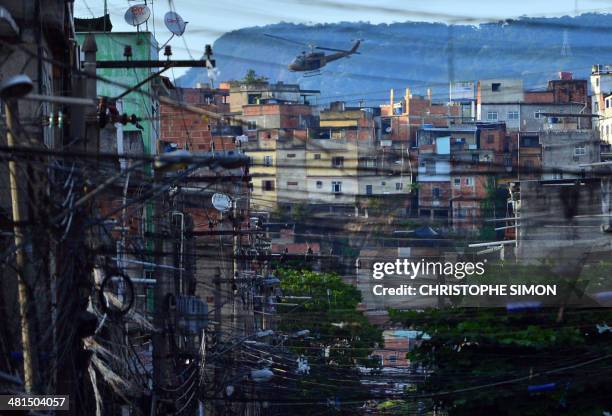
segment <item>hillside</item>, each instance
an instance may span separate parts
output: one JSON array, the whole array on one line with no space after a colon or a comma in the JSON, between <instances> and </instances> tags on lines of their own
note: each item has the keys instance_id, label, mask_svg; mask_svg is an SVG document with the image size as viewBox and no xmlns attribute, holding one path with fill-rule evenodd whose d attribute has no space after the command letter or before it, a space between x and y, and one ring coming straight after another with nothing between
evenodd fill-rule
<instances>
[{"instance_id":1,"label":"hillside","mask_svg":"<svg viewBox=\"0 0 612 416\"><path fill-rule=\"evenodd\" d=\"M338 99L355 102L362 98L373 104L386 100L389 87L404 89L407 85L416 93L423 93L428 86L434 90L434 96L443 97L448 95L448 79L469 80L499 77L521 77L528 88L540 88L560 70L573 71L575 77L587 77L594 63L612 63L612 14L584 14L578 17L530 18L478 26L415 22L372 25L364 22L308 25L283 23L261 27L250 27L225 34L214 43L214 51L220 73L219 80L240 79L250 67L274 81L298 82L305 88L322 90L322 102ZM263 36L267 33L328 47L348 49L353 39L363 39L361 54L329 64L320 76L304 78L298 73L291 73L286 66L302 50L301 46ZM208 82L205 70L193 68L177 81L182 86L194 86L196 82Z\"/></svg>"}]
</instances>

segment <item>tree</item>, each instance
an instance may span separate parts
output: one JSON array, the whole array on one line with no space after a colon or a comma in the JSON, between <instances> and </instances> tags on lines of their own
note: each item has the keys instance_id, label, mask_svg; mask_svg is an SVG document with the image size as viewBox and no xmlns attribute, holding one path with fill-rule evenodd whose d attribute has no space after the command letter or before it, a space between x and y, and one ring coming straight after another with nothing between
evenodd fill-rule
<instances>
[{"instance_id":1,"label":"tree","mask_svg":"<svg viewBox=\"0 0 612 416\"><path fill-rule=\"evenodd\" d=\"M305 301L302 306L291 311L291 308L280 306L279 312L283 318L280 324L281 329L285 332L290 333L305 329L309 329L314 339L305 342L311 346L316 345L323 348L330 347L328 362L339 365L344 365L368 362L368 357L372 349L382 342L382 331L368 322L362 312L355 310L361 299L361 292L355 287L343 282L340 276L330 273L321 273L305 270L294 270L282 269L277 272L281 281L281 287L284 295L291 296L310 296L309 300ZM308 316L307 322L298 318ZM302 341L295 341L301 345ZM287 311L284 315L283 310Z\"/></svg>"},{"instance_id":2,"label":"tree","mask_svg":"<svg viewBox=\"0 0 612 416\"><path fill-rule=\"evenodd\" d=\"M426 383L419 388L421 394L429 394L452 415L492 414L499 415L600 415L612 408L612 387L609 382L611 371L609 364L612 357L612 333L598 330L596 324L612 321L612 313L607 310L574 310L567 312L565 321L558 325L556 309L549 309L511 313L498 309L456 309L430 310L422 312L408 312L390 311L391 318L395 321L425 332L432 337L409 354L410 358L422 364L432 372Z\"/></svg>"},{"instance_id":3,"label":"tree","mask_svg":"<svg viewBox=\"0 0 612 416\"><path fill-rule=\"evenodd\" d=\"M355 414L358 407L362 404L361 400L369 394L368 388L361 383L361 376L356 367L359 364L373 364L368 357L374 348L382 343L382 331L369 323L363 313L355 310L361 299L361 294L357 288L343 282L339 275L327 273L319 273L306 270L281 269L277 271L284 296L311 297L302 301L289 298L286 302L294 305L279 305L278 313L281 318L278 329L287 334L295 334L306 329L310 331L307 336L288 337L284 344L296 354L306 357L311 367L310 374L301 376L298 385L300 398L310 401L330 400L333 405L319 404L292 409L292 414L311 414L323 411L331 411L343 414ZM299 306L295 306L295 302L304 302Z\"/></svg>"},{"instance_id":4,"label":"tree","mask_svg":"<svg viewBox=\"0 0 612 416\"><path fill-rule=\"evenodd\" d=\"M244 77L240 82L247 85L260 83L264 83L268 81L268 78L264 76L258 75L257 75L255 70L253 69L248 69Z\"/></svg>"},{"instance_id":5,"label":"tree","mask_svg":"<svg viewBox=\"0 0 612 416\"><path fill-rule=\"evenodd\" d=\"M310 206L305 203L296 203L291 208L291 216L293 220L297 223L305 223L310 216L311 212Z\"/></svg>"},{"instance_id":6,"label":"tree","mask_svg":"<svg viewBox=\"0 0 612 416\"><path fill-rule=\"evenodd\" d=\"M496 238L495 223L487 223L485 220L499 217L501 214L502 218L506 214L505 210L508 196L508 191L497 187L495 178L491 176L487 178L487 181L485 185L486 196L481 203L481 212L480 239L489 240Z\"/></svg>"}]
</instances>

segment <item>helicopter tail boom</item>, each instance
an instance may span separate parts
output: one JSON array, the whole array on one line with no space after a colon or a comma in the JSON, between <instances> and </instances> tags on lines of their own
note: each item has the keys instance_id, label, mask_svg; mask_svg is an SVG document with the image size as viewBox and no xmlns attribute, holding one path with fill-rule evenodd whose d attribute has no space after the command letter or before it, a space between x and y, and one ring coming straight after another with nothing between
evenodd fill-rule
<instances>
[{"instance_id":1,"label":"helicopter tail boom","mask_svg":"<svg viewBox=\"0 0 612 416\"><path fill-rule=\"evenodd\" d=\"M355 43L350 50L340 52L325 56L325 60L327 63L343 58L348 57L351 55L356 54L360 54L357 51L360 45L361 41L359 40L355 42Z\"/></svg>"}]
</instances>

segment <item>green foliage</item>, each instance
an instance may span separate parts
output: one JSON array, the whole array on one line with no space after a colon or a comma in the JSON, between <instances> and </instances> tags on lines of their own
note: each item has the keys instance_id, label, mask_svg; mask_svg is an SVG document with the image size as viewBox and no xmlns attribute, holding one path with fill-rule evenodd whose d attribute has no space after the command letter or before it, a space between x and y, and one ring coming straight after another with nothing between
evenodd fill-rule
<instances>
[{"instance_id":1,"label":"green foliage","mask_svg":"<svg viewBox=\"0 0 612 416\"><path fill-rule=\"evenodd\" d=\"M373 213L378 211L381 210L381 209L383 205L381 199L376 197L369 197L366 202L366 204L369 210Z\"/></svg>"},{"instance_id":2,"label":"green foliage","mask_svg":"<svg viewBox=\"0 0 612 416\"><path fill-rule=\"evenodd\" d=\"M244 77L240 82L247 85L260 83L264 83L268 81L268 78L264 76L258 75L254 69L248 69Z\"/></svg>"},{"instance_id":3,"label":"green foliage","mask_svg":"<svg viewBox=\"0 0 612 416\"><path fill-rule=\"evenodd\" d=\"M435 393L470 389L464 393L447 394L436 397L452 415L490 414L501 415L583 415L598 414L612 406L609 360L565 371L550 371L612 353L612 333L599 333L594 326L598 323L612 321L612 312L605 310L566 310L564 323L557 323L557 309L532 312L509 313L499 309L450 309L405 312L389 310L391 320L425 332L432 337L410 353L410 358L421 363L433 372L426 383L420 387L421 393ZM528 393L527 386L555 383L555 388L549 392ZM504 384L496 388L479 388L488 385L533 375L533 379Z\"/></svg>"},{"instance_id":4,"label":"green foliage","mask_svg":"<svg viewBox=\"0 0 612 416\"><path fill-rule=\"evenodd\" d=\"M496 218L505 216L508 191L497 187L495 178L491 176L487 178L487 181L485 185L486 197L480 202L481 208L482 219ZM487 223L483 221L480 228L479 238L483 240L490 240L496 238L495 223Z\"/></svg>"},{"instance_id":5,"label":"green foliage","mask_svg":"<svg viewBox=\"0 0 612 416\"><path fill-rule=\"evenodd\" d=\"M291 216L294 221L298 223L305 223L311 214L311 210L308 204L304 203L299 203L291 206Z\"/></svg>"},{"instance_id":6,"label":"green foliage","mask_svg":"<svg viewBox=\"0 0 612 416\"><path fill-rule=\"evenodd\" d=\"M382 331L369 323L363 314L355 309L361 300L361 294L359 290L351 285L344 283L338 274L320 273L304 270L296 270L280 269L278 273L284 295L295 296L308 296L312 298L294 311L283 314L283 311L291 311L291 307L279 306L279 312L283 317L280 324L281 329L286 332L294 332L304 329L309 329L314 339L303 342L299 340L294 342L295 346L317 346L322 348L330 347L329 362L340 365L354 364L358 362L365 362L372 349L382 342ZM295 318L309 316L308 321ZM320 350L315 353L320 355Z\"/></svg>"},{"instance_id":7,"label":"green foliage","mask_svg":"<svg viewBox=\"0 0 612 416\"><path fill-rule=\"evenodd\" d=\"M310 374L302 376L298 383L300 392L297 396L307 400L324 400L335 397L342 402L352 402L352 405L341 405L336 411L342 414L354 414L360 398L368 394L367 387L362 385L359 374L356 370L355 364L372 364L368 358L372 350L382 342L382 331L368 322L363 314L355 309L361 299L361 294L357 288L343 282L339 275L328 273L319 273L306 270L281 269L276 272L280 280L284 296L312 297L308 300L287 299L287 303L293 304L303 302L302 306L278 305L278 314L281 319L277 329L289 335L305 329L311 330L308 337L289 337L284 344L297 354L307 357L311 368ZM324 404L292 409L292 414L301 414L308 415L323 411L334 413L334 409ZM324 352L327 348L330 353L327 357Z\"/></svg>"},{"instance_id":8,"label":"green foliage","mask_svg":"<svg viewBox=\"0 0 612 416\"><path fill-rule=\"evenodd\" d=\"M418 228L418 227L422 225L418 222L414 220L408 220L401 220L398 225L403 228L406 228L406 231Z\"/></svg>"}]
</instances>

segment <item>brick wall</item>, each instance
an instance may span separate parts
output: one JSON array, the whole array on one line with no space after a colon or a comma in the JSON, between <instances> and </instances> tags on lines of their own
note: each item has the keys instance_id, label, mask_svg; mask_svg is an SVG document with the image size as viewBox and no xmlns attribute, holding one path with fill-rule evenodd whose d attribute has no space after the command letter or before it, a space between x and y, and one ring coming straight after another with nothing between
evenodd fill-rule
<instances>
[{"instance_id":1,"label":"brick wall","mask_svg":"<svg viewBox=\"0 0 612 416\"><path fill-rule=\"evenodd\" d=\"M506 133L505 125L501 124L494 128L484 128L480 129L480 148L486 150L491 150L496 153L504 153L504 140Z\"/></svg>"},{"instance_id":2,"label":"brick wall","mask_svg":"<svg viewBox=\"0 0 612 416\"><path fill-rule=\"evenodd\" d=\"M587 80L551 80L548 84L548 89L552 92L555 103L586 103L590 101L588 99Z\"/></svg>"},{"instance_id":3,"label":"brick wall","mask_svg":"<svg viewBox=\"0 0 612 416\"><path fill-rule=\"evenodd\" d=\"M554 103L554 95L552 91L526 91L524 95L524 103Z\"/></svg>"},{"instance_id":4,"label":"brick wall","mask_svg":"<svg viewBox=\"0 0 612 416\"><path fill-rule=\"evenodd\" d=\"M453 199L457 198L481 200L486 199L486 187L488 179L488 174L479 174L467 172L468 173L454 174L451 179L451 196ZM455 185L455 180L459 180L459 185Z\"/></svg>"},{"instance_id":5,"label":"brick wall","mask_svg":"<svg viewBox=\"0 0 612 416\"><path fill-rule=\"evenodd\" d=\"M179 108L162 103L160 107L161 121L160 141L176 143L181 150L187 145L192 152L210 151L214 146L214 150L230 150L235 149L234 138L226 136L212 136L211 129L220 121ZM221 114L228 111L228 105L223 102L224 98L223 92L213 93L208 90L193 88L186 88L174 93L174 98L191 105L210 111Z\"/></svg>"},{"instance_id":6,"label":"brick wall","mask_svg":"<svg viewBox=\"0 0 612 416\"><path fill-rule=\"evenodd\" d=\"M448 115L455 117L460 116L460 106L449 106L432 103L429 99L422 97L413 97L408 100L408 109L404 103L403 109L404 113L391 119L392 132L387 138L394 141L408 141L415 143L418 128L424 124L431 124L436 127L446 127L449 123ZM390 106L388 105L381 105L381 114L383 117L391 114Z\"/></svg>"},{"instance_id":7,"label":"brick wall","mask_svg":"<svg viewBox=\"0 0 612 416\"><path fill-rule=\"evenodd\" d=\"M451 193L450 182L444 181L438 182L419 182L419 208L428 208L441 209L448 208L450 204ZM433 196L433 191L435 188L439 189L439 198L435 199ZM438 204L434 204L437 200Z\"/></svg>"}]
</instances>

